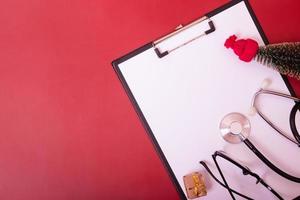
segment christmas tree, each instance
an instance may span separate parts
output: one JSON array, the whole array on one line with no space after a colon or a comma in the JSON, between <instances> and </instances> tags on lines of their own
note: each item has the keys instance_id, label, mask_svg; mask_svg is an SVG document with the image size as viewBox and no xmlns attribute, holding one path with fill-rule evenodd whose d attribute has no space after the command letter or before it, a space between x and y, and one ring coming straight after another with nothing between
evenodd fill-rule
<instances>
[{"instance_id":1,"label":"christmas tree","mask_svg":"<svg viewBox=\"0 0 300 200\"><path fill-rule=\"evenodd\" d=\"M251 60L255 60L264 65L272 68L276 70L280 73L300 80L300 42L297 42L273 44L268 45L259 47L257 41L250 39L245 39L235 40L238 38L234 35L228 38L224 44L226 48L232 48L236 55L238 55L240 59L246 62L250 62Z\"/></svg>"}]
</instances>

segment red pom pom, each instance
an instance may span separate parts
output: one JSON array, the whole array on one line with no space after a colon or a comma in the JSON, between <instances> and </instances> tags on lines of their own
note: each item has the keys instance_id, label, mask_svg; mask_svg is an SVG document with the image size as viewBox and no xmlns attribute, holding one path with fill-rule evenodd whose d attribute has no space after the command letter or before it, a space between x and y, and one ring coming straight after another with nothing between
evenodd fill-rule
<instances>
[{"instance_id":1,"label":"red pom pom","mask_svg":"<svg viewBox=\"0 0 300 200\"><path fill-rule=\"evenodd\" d=\"M225 42L224 46L227 48L232 48L235 42L235 40L238 38L234 35L233 35L229 37Z\"/></svg>"},{"instance_id":2,"label":"red pom pom","mask_svg":"<svg viewBox=\"0 0 300 200\"><path fill-rule=\"evenodd\" d=\"M239 56L239 59L246 62L250 62L255 56L259 47L258 48L258 44L255 40L249 39L244 39L236 40L237 36L233 35L226 40L224 46L227 48L232 48L235 54Z\"/></svg>"}]
</instances>

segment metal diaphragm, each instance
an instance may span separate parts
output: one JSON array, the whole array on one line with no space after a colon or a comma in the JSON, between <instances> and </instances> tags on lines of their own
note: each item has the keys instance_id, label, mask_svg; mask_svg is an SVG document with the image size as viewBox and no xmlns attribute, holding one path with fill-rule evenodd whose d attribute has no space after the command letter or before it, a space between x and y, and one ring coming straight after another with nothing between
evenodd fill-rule
<instances>
[{"instance_id":1,"label":"metal diaphragm","mask_svg":"<svg viewBox=\"0 0 300 200\"><path fill-rule=\"evenodd\" d=\"M230 143L239 143L244 141L249 135L251 130L251 126L249 121L246 116L242 114L234 112L235 113L230 113L228 114L221 120L219 128L220 128L221 134L224 140Z\"/></svg>"}]
</instances>

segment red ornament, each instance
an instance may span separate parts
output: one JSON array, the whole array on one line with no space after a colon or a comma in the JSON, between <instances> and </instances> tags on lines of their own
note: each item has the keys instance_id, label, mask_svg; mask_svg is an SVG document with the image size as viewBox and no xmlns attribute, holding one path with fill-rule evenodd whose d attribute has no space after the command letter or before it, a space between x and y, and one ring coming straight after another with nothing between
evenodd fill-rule
<instances>
[{"instance_id":1,"label":"red ornament","mask_svg":"<svg viewBox=\"0 0 300 200\"><path fill-rule=\"evenodd\" d=\"M255 40L249 39L243 39L235 40L238 38L234 35L232 35L226 40L224 46L227 48L232 48L235 54L239 56L239 59L246 62L249 62L255 57L259 47L257 42Z\"/></svg>"}]
</instances>

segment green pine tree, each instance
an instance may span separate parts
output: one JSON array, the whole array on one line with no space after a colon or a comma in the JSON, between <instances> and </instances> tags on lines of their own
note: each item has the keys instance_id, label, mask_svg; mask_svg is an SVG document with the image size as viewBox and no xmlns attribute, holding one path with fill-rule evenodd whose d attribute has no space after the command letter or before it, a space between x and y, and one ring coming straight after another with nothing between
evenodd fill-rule
<instances>
[{"instance_id":1,"label":"green pine tree","mask_svg":"<svg viewBox=\"0 0 300 200\"><path fill-rule=\"evenodd\" d=\"M276 70L282 74L292 77L296 78L296 79L300 80L300 42L296 42L292 43L287 43L273 44L265 46L260 47L255 58L257 61Z\"/></svg>"}]
</instances>

